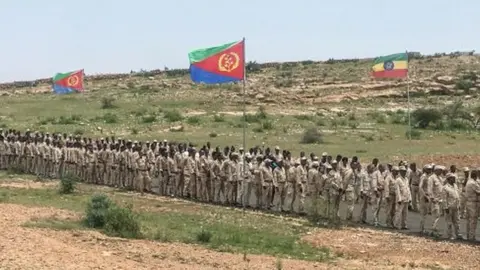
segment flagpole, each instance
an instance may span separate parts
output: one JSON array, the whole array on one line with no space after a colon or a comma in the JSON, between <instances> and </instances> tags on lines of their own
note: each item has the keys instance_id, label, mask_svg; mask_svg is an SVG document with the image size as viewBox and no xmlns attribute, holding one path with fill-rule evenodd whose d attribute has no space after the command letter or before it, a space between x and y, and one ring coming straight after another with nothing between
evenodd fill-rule
<instances>
[{"instance_id":1,"label":"flagpole","mask_svg":"<svg viewBox=\"0 0 480 270\"><path fill-rule=\"evenodd\" d=\"M410 144L411 142L411 113L410 94L410 79L409 68L409 64L408 51L406 51L407 57L407 102L408 110L407 108L408 118L408 137Z\"/></svg>"},{"instance_id":2,"label":"flagpole","mask_svg":"<svg viewBox=\"0 0 480 270\"><path fill-rule=\"evenodd\" d=\"M243 149L244 153L242 161L243 163L243 171L244 179L242 179L242 190L243 196L242 195L243 203L242 201L243 211L245 211L246 205L246 199L248 202L249 198L244 197L246 194L246 189L245 176L247 175L246 170L247 166L246 165L246 161L245 156L247 152L246 145L246 65L245 61L246 57L245 40L245 36L242 41L243 43L243 62L244 60L243 66L244 70L243 85Z\"/></svg>"}]
</instances>

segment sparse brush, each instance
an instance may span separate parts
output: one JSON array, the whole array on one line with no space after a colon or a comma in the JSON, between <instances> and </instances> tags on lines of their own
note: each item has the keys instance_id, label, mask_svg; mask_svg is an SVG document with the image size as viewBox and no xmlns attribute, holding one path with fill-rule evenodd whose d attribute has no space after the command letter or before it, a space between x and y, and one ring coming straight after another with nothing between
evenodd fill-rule
<instances>
[{"instance_id":1,"label":"sparse brush","mask_svg":"<svg viewBox=\"0 0 480 270\"><path fill-rule=\"evenodd\" d=\"M115 100L113 97L103 97L101 100L101 108L104 109L113 109L118 107L114 104Z\"/></svg>"}]
</instances>

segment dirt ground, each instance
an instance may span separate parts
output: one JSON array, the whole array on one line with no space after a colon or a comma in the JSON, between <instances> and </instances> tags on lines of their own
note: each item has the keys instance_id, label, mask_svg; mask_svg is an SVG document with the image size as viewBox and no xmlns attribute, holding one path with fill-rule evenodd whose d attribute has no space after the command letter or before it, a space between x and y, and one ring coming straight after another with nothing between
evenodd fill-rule
<instances>
[{"instance_id":1,"label":"dirt ground","mask_svg":"<svg viewBox=\"0 0 480 270\"><path fill-rule=\"evenodd\" d=\"M25 222L39 218L54 217L58 219L79 219L78 215L72 212L51 208L32 208L10 204L0 204L0 269L207 269L276 269L277 258L270 256L236 254L216 252L199 246L176 243L162 243L143 240L128 240L109 237L94 231L60 231L48 229L22 227ZM475 269L478 264L480 252L478 248L460 244L440 243L408 236L362 229L331 230L319 229L304 237L306 241L331 248L335 252L344 255L332 263L321 263L282 259L283 269Z\"/></svg>"}]
</instances>

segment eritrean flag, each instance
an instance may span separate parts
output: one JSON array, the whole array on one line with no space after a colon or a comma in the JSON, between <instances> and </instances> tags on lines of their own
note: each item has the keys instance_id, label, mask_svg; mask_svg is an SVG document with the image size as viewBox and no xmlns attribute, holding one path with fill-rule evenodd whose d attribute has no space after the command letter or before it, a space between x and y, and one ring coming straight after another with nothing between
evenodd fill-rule
<instances>
[{"instance_id":1,"label":"eritrean flag","mask_svg":"<svg viewBox=\"0 0 480 270\"><path fill-rule=\"evenodd\" d=\"M53 91L57 94L65 94L75 92L84 92L84 69L65 73L57 73L53 78Z\"/></svg>"},{"instance_id":2,"label":"eritrean flag","mask_svg":"<svg viewBox=\"0 0 480 270\"><path fill-rule=\"evenodd\" d=\"M245 41L243 40L218 46L196 50L189 53L190 67L190 73L192 81L197 83L216 84L240 81L244 80L245 70L245 55L244 51Z\"/></svg>"},{"instance_id":3,"label":"eritrean flag","mask_svg":"<svg viewBox=\"0 0 480 270\"><path fill-rule=\"evenodd\" d=\"M407 77L408 73L408 53L397 53L399 54L394 54L386 56L379 57L375 59L374 64L372 68L372 76L376 78L403 78Z\"/></svg>"}]
</instances>

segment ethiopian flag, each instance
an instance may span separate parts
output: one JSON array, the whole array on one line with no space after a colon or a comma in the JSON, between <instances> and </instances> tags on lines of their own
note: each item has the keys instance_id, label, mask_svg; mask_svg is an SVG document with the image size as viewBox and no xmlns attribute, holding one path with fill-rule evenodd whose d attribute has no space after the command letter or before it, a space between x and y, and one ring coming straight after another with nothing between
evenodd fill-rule
<instances>
[{"instance_id":1,"label":"ethiopian flag","mask_svg":"<svg viewBox=\"0 0 480 270\"><path fill-rule=\"evenodd\" d=\"M53 78L53 91L57 94L65 94L75 92L84 92L84 69L65 73L57 73Z\"/></svg>"},{"instance_id":2,"label":"ethiopian flag","mask_svg":"<svg viewBox=\"0 0 480 270\"><path fill-rule=\"evenodd\" d=\"M397 53L399 54L394 54L386 56L379 57L374 60L374 64L372 68L372 76L376 78L403 78L407 77L408 73L408 53Z\"/></svg>"},{"instance_id":3,"label":"ethiopian flag","mask_svg":"<svg viewBox=\"0 0 480 270\"><path fill-rule=\"evenodd\" d=\"M244 52L245 44L244 40L218 46L195 50L188 54L190 63L190 73L192 81L196 83L216 84L240 81L244 80L245 70L245 54Z\"/></svg>"}]
</instances>

